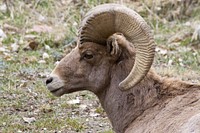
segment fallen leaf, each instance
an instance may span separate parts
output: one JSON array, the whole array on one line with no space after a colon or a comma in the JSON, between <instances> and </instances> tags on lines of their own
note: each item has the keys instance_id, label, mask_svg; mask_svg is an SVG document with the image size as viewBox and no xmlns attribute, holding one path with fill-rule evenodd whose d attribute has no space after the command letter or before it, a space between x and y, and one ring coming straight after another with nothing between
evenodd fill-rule
<instances>
[{"instance_id":1,"label":"fallen leaf","mask_svg":"<svg viewBox=\"0 0 200 133\"><path fill-rule=\"evenodd\" d=\"M29 47L33 50L36 50L39 44L38 42L34 41L33 41L29 43Z\"/></svg>"},{"instance_id":2,"label":"fallen leaf","mask_svg":"<svg viewBox=\"0 0 200 133\"><path fill-rule=\"evenodd\" d=\"M28 84L29 83L25 80L23 80L19 81L21 82L19 86L21 88L26 87Z\"/></svg>"},{"instance_id":3,"label":"fallen leaf","mask_svg":"<svg viewBox=\"0 0 200 133\"><path fill-rule=\"evenodd\" d=\"M47 78L48 76L48 74L46 73L41 72L37 74L39 76L37 77L43 78Z\"/></svg>"},{"instance_id":4,"label":"fallen leaf","mask_svg":"<svg viewBox=\"0 0 200 133\"><path fill-rule=\"evenodd\" d=\"M0 29L0 38L4 39L4 38L8 37L6 35L2 29Z\"/></svg>"},{"instance_id":5,"label":"fallen leaf","mask_svg":"<svg viewBox=\"0 0 200 133\"><path fill-rule=\"evenodd\" d=\"M79 104L80 102L79 98L77 97L78 98L68 101L67 100L67 104L73 105L74 104Z\"/></svg>"},{"instance_id":6,"label":"fallen leaf","mask_svg":"<svg viewBox=\"0 0 200 133\"><path fill-rule=\"evenodd\" d=\"M30 124L31 123L36 121L37 120L33 117L28 118L30 117L22 117L22 118L25 122Z\"/></svg>"},{"instance_id":7,"label":"fallen leaf","mask_svg":"<svg viewBox=\"0 0 200 133\"><path fill-rule=\"evenodd\" d=\"M170 59L168 62L168 66L171 66L173 62L174 61Z\"/></svg>"},{"instance_id":8,"label":"fallen leaf","mask_svg":"<svg viewBox=\"0 0 200 133\"><path fill-rule=\"evenodd\" d=\"M47 62L44 60L39 60L38 63L41 64L45 64Z\"/></svg>"},{"instance_id":9,"label":"fallen leaf","mask_svg":"<svg viewBox=\"0 0 200 133\"><path fill-rule=\"evenodd\" d=\"M157 52L162 55L166 55L167 54L167 50L165 49L161 49L163 48L156 47L156 52Z\"/></svg>"},{"instance_id":10,"label":"fallen leaf","mask_svg":"<svg viewBox=\"0 0 200 133\"><path fill-rule=\"evenodd\" d=\"M6 50L6 48L4 47L0 47L0 52L5 52Z\"/></svg>"},{"instance_id":11,"label":"fallen leaf","mask_svg":"<svg viewBox=\"0 0 200 133\"><path fill-rule=\"evenodd\" d=\"M0 7L0 11L4 13L6 13L7 9L7 8L6 4L1 4Z\"/></svg>"},{"instance_id":12,"label":"fallen leaf","mask_svg":"<svg viewBox=\"0 0 200 133\"><path fill-rule=\"evenodd\" d=\"M8 61L9 61L13 60L13 56L11 54L4 52L4 59Z\"/></svg>"},{"instance_id":13,"label":"fallen leaf","mask_svg":"<svg viewBox=\"0 0 200 133\"><path fill-rule=\"evenodd\" d=\"M182 62L178 64L181 66L184 67L185 66Z\"/></svg>"},{"instance_id":14,"label":"fallen leaf","mask_svg":"<svg viewBox=\"0 0 200 133\"><path fill-rule=\"evenodd\" d=\"M33 29L31 29L26 32L31 32L44 33L48 33L52 32L52 30L53 28L47 25L35 25L31 28Z\"/></svg>"},{"instance_id":15,"label":"fallen leaf","mask_svg":"<svg viewBox=\"0 0 200 133\"><path fill-rule=\"evenodd\" d=\"M96 117L100 115L100 114L92 112L93 113L90 113L91 118L92 117Z\"/></svg>"},{"instance_id":16,"label":"fallen leaf","mask_svg":"<svg viewBox=\"0 0 200 133\"><path fill-rule=\"evenodd\" d=\"M32 41L30 42L26 45L24 46L23 50L27 51L28 50L36 50L39 44L39 43L35 41Z\"/></svg>"},{"instance_id":17,"label":"fallen leaf","mask_svg":"<svg viewBox=\"0 0 200 133\"><path fill-rule=\"evenodd\" d=\"M18 41L19 46L20 45L24 44L24 43L23 39L19 38L21 39Z\"/></svg>"},{"instance_id":18,"label":"fallen leaf","mask_svg":"<svg viewBox=\"0 0 200 133\"><path fill-rule=\"evenodd\" d=\"M12 45L11 43L11 47L13 52L17 52L19 49L19 45L17 43L13 43Z\"/></svg>"},{"instance_id":19,"label":"fallen leaf","mask_svg":"<svg viewBox=\"0 0 200 133\"><path fill-rule=\"evenodd\" d=\"M40 111L42 111L44 113L52 112L53 110L49 104L45 104L40 107Z\"/></svg>"},{"instance_id":20,"label":"fallen leaf","mask_svg":"<svg viewBox=\"0 0 200 133\"><path fill-rule=\"evenodd\" d=\"M195 28L194 33L193 33L191 41L193 41L200 40L200 25L197 25Z\"/></svg>"},{"instance_id":21,"label":"fallen leaf","mask_svg":"<svg viewBox=\"0 0 200 133\"><path fill-rule=\"evenodd\" d=\"M21 63L26 64L33 63L38 61L36 57L34 56L28 56L24 57L21 61Z\"/></svg>"},{"instance_id":22,"label":"fallen leaf","mask_svg":"<svg viewBox=\"0 0 200 133\"><path fill-rule=\"evenodd\" d=\"M27 40L33 40L37 38L39 36L31 34L28 34L24 36L24 39Z\"/></svg>"},{"instance_id":23,"label":"fallen leaf","mask_svg":"<svg viewBox=\"0 0 200 133\"><path fill-rule=\"evenodd\" d=\"M187 30L183 31L182 31L178 33L177 33L168 39L168 43L174 43L183 41L184 39L191 36L191 32Z\"/></svg>"},{"instance_id":24,"label":"fallen leaf","mask_svg":"<svg viewBox=\"0 0 200 133\"><path fill-rule=\"evenodd\" d=\"M46 18L40 14L38 16L38 20L42 22L46 20Z\"/></svg>"},{"instance_id":25,"label":"fallen leaf","mask_svg":"<svg viewBox=\"0 0 200 133\"><path fill-rule=\"evenodd\" d=\"M79 107L80 109L85 110L87 107L87 105L83 104L82 103Z\"/></svg>"},{"instance_id":26,"label":"fallen leaf","mask_svg":"<svg viewBox=\"0 0 200 133\"><path fill-rule=\"evenodd\" d=\"M187 26L191 26L191 22L187 22L183 25Z\"/></svg>"},{"instance_id":27,"label":"fallen leaf","mask_svg":"<svg viewBox=\"0 0 200 133\"><path fill-rule=\"evenodd\" d=\"M17 32L19 29L18 28L8 24L4 24L3 26L5 31L6 30L7 32L7 30Z\"/></svg>"}]
</instances>

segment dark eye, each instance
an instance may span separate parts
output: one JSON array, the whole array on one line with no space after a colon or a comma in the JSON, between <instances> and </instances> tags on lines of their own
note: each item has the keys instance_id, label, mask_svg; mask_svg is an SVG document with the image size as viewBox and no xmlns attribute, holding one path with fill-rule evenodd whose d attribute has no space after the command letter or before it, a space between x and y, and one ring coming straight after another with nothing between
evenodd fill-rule
<instances>
[{"instance_id":1,"label":"dark eye","mask_svg":"<svg viewBox=\"0 0 200 133\"><path fill-rule=\"evenodd\" d=\"M92 53L88 52L84 54L84 59L92 59L93 57Z\"/></svg>"}]
</instances>

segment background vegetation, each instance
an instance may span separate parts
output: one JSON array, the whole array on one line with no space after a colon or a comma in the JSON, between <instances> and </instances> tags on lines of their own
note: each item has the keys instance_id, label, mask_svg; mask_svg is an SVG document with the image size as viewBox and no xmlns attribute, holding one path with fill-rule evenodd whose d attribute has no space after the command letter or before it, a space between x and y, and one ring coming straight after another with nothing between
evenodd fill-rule
<instances>
[{"instance_id":1,"label":"background vegetation","mask_svg":"<svg viewBox=\"0 0 200 133\"><path fill-rule=\"evenodd\" d=\"M107 118L96 97L91 92L80 92L63 96L61 98L57 98L51 95L46 88L44 83L47 76L52 70L57 62L70 50L67 46L75 42L80 21L86 12L94 6L104 3L118 3L126 5L141 14L152 28L154 32L156 43L158 44L156 56L154 64L154 69L163 76L173 77L192 82L200 82L200 75L200 13L200 0L143 0L142 2L138 0L46 0L5 0L0 2L0 132L6 133L17 132L65 132L69 133L78 132L89 132L112 133L111 126Z\"/></svg>"}]
</instances>

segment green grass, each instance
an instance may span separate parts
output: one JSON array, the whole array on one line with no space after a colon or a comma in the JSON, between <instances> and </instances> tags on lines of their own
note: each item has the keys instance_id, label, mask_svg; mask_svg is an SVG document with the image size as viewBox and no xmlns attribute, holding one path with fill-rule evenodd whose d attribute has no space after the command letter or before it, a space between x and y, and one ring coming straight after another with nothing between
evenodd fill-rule
<instances>
[{"instance_id":1,"label":"green grass","mask_svg":"<svg viewBox=\"0 0 200 133\"><path fill-rule=\"evenodd\" d=\"M113 131L112 130L109 130L105 131L100 133L113 133Z\"/></svg>"}]
</instances>

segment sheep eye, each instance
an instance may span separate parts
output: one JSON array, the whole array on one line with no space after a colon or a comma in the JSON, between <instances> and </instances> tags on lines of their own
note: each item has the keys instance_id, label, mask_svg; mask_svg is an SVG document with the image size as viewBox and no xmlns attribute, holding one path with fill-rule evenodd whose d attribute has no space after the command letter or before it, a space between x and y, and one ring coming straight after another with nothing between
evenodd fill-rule
<instances>
[{"instance_id":1,"label":"sheep eye","mask_svg":"<svg viewBox=\"0 0 200 133\"><path fill-rule=\"evenodd\" d=\"M92 53L85 53L84 56L85 59L92 59L93 57Z\"/></svg>"}]
</instances>

